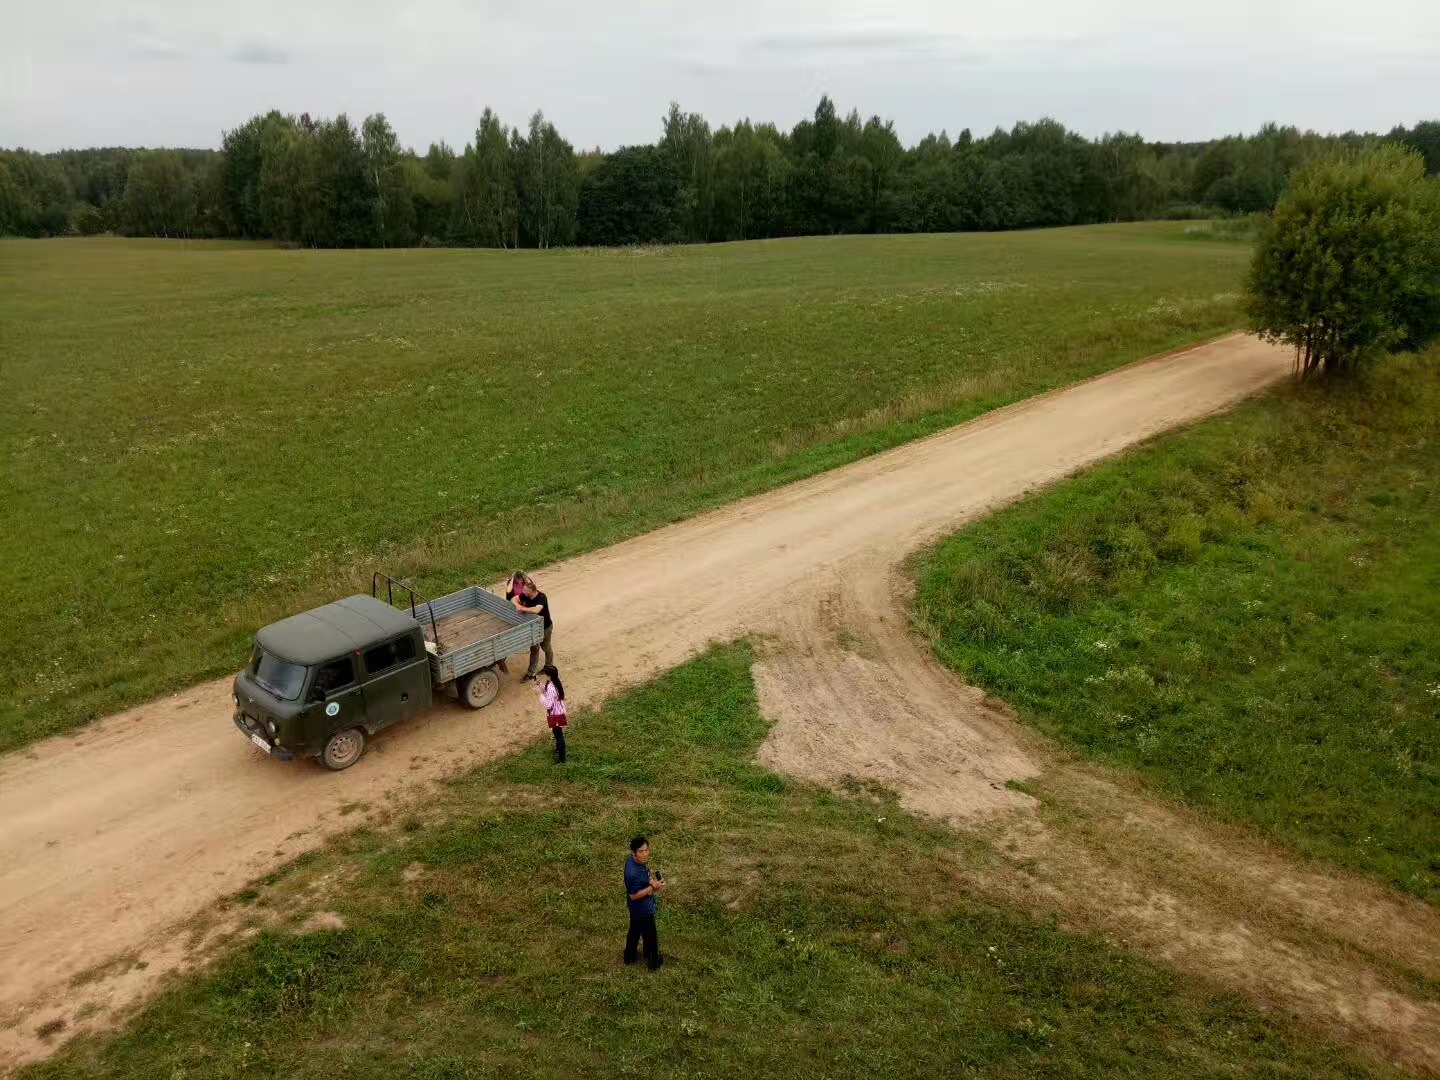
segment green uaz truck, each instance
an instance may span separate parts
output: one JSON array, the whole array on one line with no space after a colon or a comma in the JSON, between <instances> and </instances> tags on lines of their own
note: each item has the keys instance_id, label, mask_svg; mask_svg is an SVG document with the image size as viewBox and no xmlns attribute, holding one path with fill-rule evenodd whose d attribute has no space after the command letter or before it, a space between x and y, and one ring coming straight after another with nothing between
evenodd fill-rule
<instances>
[{"instance_id":1,"label":"green uaz truck","mask_svg":"<svg viewBox=\"0 0 1440 1080\"><path fill-rule=\"evenodd\" d=\"M430 602L384 575L374 575L371 595L356 595L271 624L256 633L249 663L234 681L234 723L259 749L280 760L315 756L332 771L347 768L362 756L368 738L386 727L431 708L435 692L453 688L461 703L477 710L494 700L500 689L499 667L508 656L527 651L543 639L543 619L518 612L508 602L475 585ZM393 602L396 589L409 599L409 609L397 608ZM383 578L388 598L377 596Z\"/></svg>"}]
</instances>

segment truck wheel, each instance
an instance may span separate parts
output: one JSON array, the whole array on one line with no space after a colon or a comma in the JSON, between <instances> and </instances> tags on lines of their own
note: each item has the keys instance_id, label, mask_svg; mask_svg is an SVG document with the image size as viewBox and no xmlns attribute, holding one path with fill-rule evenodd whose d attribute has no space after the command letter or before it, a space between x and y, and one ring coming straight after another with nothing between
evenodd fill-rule
<instances>
[{"instance_id":1,"label":"truck wheel","mask_svg":"<svg viewBox=\"0 0 1440 1080\"><path fill-rule=\"evenodd\" d=\"M492 668L484 668L461 678L457 684L457 694L461 703L473 709L479 709L491 703L498 695L500 688L499 674Z\"/></svg>"},{"instance_id":2,"label":"truck wheel","mask_svg":"<svg viewBox=\"0 0 1440 1080\"><path fill-rule=\"evenodd\" d=\"M321 762L330 770L339 771L348 768L361 758L365 747L365 735L362 729L352 728L333 733L327 741L320 757Z\"/></svg>"}]
</instances>

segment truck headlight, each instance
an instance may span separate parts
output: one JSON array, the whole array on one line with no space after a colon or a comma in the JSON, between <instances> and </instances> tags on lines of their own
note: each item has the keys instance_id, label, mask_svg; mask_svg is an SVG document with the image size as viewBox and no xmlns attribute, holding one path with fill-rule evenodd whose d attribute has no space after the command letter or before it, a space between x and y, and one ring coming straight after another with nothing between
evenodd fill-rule
<instances>
[{"instance_id":1,"label":"truck headlight","mask_svg":"<svg viewBox=\"0 0 1440 1080\"><path fill-rule=\"evenodd\" d=\"M272 720L267 720L266 725L272 736L277 734L278 730L276 723Z\"/></svg>"}]
</instances>

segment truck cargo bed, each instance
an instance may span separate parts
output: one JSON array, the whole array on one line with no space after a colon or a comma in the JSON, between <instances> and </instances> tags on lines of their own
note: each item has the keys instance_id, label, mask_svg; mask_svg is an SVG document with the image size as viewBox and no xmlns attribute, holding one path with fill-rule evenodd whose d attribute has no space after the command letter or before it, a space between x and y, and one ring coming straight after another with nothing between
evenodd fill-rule
<instances>
[{"instance_id":1,"label":"truck cargo bed","mask_svg":"<svg viewBox=\"0 0 1440 1080\"><path fill-rule=\"evenodd\" d=\"M490 611L476 609L436 619L436 629L441 640L448 646L452 643L474 642L486 637L510 630L513 624ZM433 636L427 629L427 639Z\"/></svg>"},{"instance_id":2,"label":"truck cargo bed","mask_svg":"<svg viewBox=\"0 0 1440 1080\"><path fill-rule=\"evenodd\" d=\"M543 637L543 621L540 616L521 614L508 602L478 586L471 586L417 606L417 616L424 629L434 682L443 684L539 644Z\"/></svg>"}]
</instances>

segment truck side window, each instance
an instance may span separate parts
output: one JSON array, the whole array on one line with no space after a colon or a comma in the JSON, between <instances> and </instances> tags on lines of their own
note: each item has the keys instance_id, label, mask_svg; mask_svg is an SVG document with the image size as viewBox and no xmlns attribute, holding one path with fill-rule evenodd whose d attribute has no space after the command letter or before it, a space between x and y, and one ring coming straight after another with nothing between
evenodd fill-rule
<instances>
[{"instance_id":1,"label":"truck side window","mask_svg":"<svg viewBox=\"0 0 1440 1080\"><path fill-rule=\"evenodd\" d=\"M413 660L415 656L414 638L408 635L397 640L379 645L365 651L364 658L366 673L372 676L381 673L398 664Z\"/></svg>"},{"instance_id":2,"label":"truck side window","mask_svg":"<svg viewBox=\"0 0 1440 1080\"><path fill-rule=\"evenodd\" d=\"M353 660L347 656L324 664L318 669L309 699L313 701L323 700L327 694L352 684L355 680Z\"/></svg>"}]
</instances>

